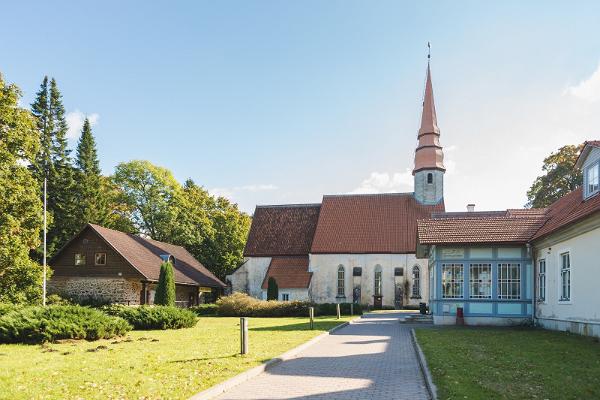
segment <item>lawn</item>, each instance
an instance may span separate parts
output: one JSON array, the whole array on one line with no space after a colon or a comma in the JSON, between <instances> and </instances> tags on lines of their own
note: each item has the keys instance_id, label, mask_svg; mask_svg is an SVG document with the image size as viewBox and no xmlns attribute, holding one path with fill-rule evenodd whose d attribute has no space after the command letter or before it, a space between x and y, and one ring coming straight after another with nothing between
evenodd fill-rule
<instances>
[{"instance_id":1,"label":"lawn","mask_svg":"<svg viewBox=\"0 0 600 400\"><path fill-rule=\"evenodd\" d=\"M249 355L239 356L239 318L202 317L194 328L164 331L134 331L120 339L89 342L75 341L44 345L0 345L0 399L183 399L278 355L349 319L345 317L341 322L333 317L323 317L315 319L315 330L309 330L307 318L251 318L249 324Z\"/></svg>"},{"instance_id":2,"label":"lawn","mask_svg":"<svg viewBox=\"0 0 600 400\"><path fill-rule=\"evenodd\" d=\"M600 343L595 339L573 335L566 333L525 328L453 328L418 329L416 333L437 387L439 399L600 399Z\"/></svg>"}]
</instances>

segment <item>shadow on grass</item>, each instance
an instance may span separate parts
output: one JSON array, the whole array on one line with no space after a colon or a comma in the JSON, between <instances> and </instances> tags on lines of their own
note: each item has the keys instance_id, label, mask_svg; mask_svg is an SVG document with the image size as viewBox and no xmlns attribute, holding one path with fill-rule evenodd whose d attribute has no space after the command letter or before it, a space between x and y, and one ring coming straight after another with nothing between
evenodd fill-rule
<instances>
[{"instance_id":1,"label":"shadow on grass","mask_svg":"<svg viewBox=\"0 0 600 400\"><path fill-rule=\"evenodd\" d=\"M179 360L173 360L167 362L169 363L190 363L194 362L211 360L222 359L233 358L238 356L240 354L236 353L233 353L235 354L221 356L217 357L213 357L195 358Z\"/></svg>"},{"instance_id":2,"label":"shadow on grass","mask_svg":"<svg viewBox=\"0 0 600 400\"><path fill-rule=\"evenodd\" d=\"M310 330L309 321L301 323L289 324L276 326L254 327L249 327L249 331L283 331L281 332L290 331L306 331ZM329 330L339 325L344 323L346 321L314 321L314 330Z\"/></svg>"}]
</instances>

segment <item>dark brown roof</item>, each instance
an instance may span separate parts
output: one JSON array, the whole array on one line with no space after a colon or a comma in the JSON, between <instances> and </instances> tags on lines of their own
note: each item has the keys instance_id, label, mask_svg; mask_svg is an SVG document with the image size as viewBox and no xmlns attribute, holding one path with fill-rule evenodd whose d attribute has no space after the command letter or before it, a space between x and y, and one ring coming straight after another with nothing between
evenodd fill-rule
<instances>
[{"instance_id":1,"label":"dark brown roof","mask_svg":"<svg viewBox=\"0 0 600 400\"><path fill-rule=\"evenodd\" d=\"M395 193L391 194L343 195L324 196L318 223L310 253L415 253L416 247L417 220L430 217L432 212L439 212L444 210L443 202L434 206L421 205L415 199L412 193Z\"/></svg>"},{"instance_id":2,"label":"dark brown roof","mask_svg":"<svg viewBox=\"0 0 600 400\"><path fill-rule=\"evenodd\" d=\"M576 222L592 214L600 211L600 195L596 195L584 201L582 193L582 188L579 188L561 198L548 207L548 220L544 226L536 232L532 239L535 240L554 232L559 229Z\"/></svg>"},{"instance_id":3,"label":"dark brown roof","mask_svg":"<svg viewBox=\"0 0 600 400\"><path fill-rule=\"evenodd\" d=\"M312 275L312 273L308 271L309 260L308 256L301 256L297 257L273 257L270 264L264 279L262 286L263 290L268 288L268 281L270 277L276 278L275 279L279 288L306 288L309 286Z\"/></svg>"},{"instance_id":4,"label":"dark brown roof","mask_svg":"<svg viewBox=\"0 0 600 400\"><path fill-rule=\"evenodd\" d=\"M435 214L431 219L419 220L418 225L418 236L420 244L440 244L493 243L527 243L547 219L546 209L524 209L522 210L513 210L486 212L475 212Z\"/></svg>"},{"instance_id":5,"label":"dark brown roof","mask_svg":"<svg viewBox=\"0 0 600 400\"><path fill-rule=\"evenodd\" d=\"M170 254L175 258L174 269L175 283L215 287L224 287L224 284L198 261L183 247L170 244L106 228L93 224L87 225L99 235L147 279L151 281L158 281L162 262L161 255Z\"/></svg>"},{"instance_id":6,"label":"dark brown roof","mask_svg":"<svg viewBox=\"0 0 600 400\"><path fill-rule=\"evenodd\" d=\"M244 252L244 256L252 256L256 257L308 255L319 216L320 204L304 204L302 205L270 206L257 206L254 214L250 231Z\"/></svg>"}]
</instances>

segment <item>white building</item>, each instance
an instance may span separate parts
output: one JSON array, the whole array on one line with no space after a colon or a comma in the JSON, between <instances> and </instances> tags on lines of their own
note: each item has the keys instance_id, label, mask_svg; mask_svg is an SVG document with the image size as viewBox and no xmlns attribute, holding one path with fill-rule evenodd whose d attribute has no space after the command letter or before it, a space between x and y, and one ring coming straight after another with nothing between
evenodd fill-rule
<instances>
[{"instance_id":1,"label":"white building","mask_svg":"<svg viewBox=\"0 0 600 400\"><path fill-rule=\"evenodd\" d=\"M269 278L274 278L278 286L280 300L306 299L316 302L353 302L379 307L401 307L426 302L429 297L427 259L417 259L416 254L417 220L430 217L432 213L444 211L443 192L444 165L442 148L440 144L430 71L428 66L421 124L418 134L418 145L415 153L414 192L403 193L353 195L326 195L320 204L257 206L245 250L245 263L227 278L233 290L247 293L258 298L265 298Z\"/></svg>"}]
</instances>

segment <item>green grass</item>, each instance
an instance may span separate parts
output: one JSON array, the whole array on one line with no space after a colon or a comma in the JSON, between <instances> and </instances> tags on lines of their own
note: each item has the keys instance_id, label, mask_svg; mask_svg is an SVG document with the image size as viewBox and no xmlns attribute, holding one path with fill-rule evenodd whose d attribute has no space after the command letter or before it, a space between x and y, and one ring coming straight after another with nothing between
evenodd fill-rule
<instances>
[{"instance_id":1,"label":"green grass","mask_svg":"<svg viewBox=\"0 0 600 400\"><path fill-rule=\"evenodd\" d=\"M323 317L315 319L315 330L308 330L307 318L251 318L249 325L249 355L239 356L239 318L201 317L196 327L187 329L160 331L133 331L125 337L116 340L76 341L44 345L0 345L0 399L122 399L184 399L278 355L349 319L344 317L341 322L332 317Z\"/></svg>"},{"instance_id":2,"label":"green grass","mask_svg":"<svg viewBox=\"0 0 600 400\"><path fill-rule=\"evenodd\" d=\"M440 399L600 399L600 344L595 339L573 335L566 333L525 328L444 328L418 329L416 333L437 387Z\"/></svg>"}]
</instances>

